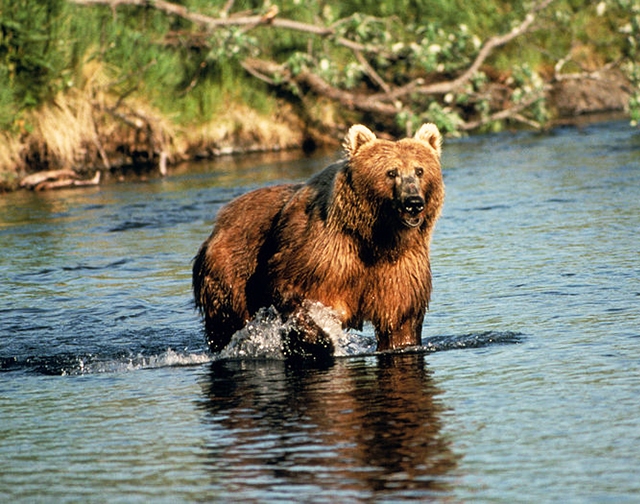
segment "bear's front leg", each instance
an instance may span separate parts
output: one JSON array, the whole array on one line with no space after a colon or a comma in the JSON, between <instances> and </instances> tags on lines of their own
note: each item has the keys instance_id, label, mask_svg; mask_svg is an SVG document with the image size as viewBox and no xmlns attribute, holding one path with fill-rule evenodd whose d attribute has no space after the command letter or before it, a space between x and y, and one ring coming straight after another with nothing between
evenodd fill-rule
<instances>
[{"instance_id":1,"label":"bear's front leg","mask_svg":"<svg viewBox=\"0 0 640 504\"><path fill-rule=\"evenodd\" d=\"M311 316L306 308L301 304L294 308L288 317L282 331L283 352L288 361L298 361L298 360L309 361L326 362L332 358L334 353L334 346L330 337L318 324Z\"/></svg>"},{"instance_id":2,"label":"bear's front leg","mask_svg":"<svg viewBox=\"0 0 640 504\"><path fill-rule=\"evenodd\" d=\"M398 326L386 330L382 329L376 328L376 335L378 344L377 351L394 350L410 346L418 346L422 344L422 324L424 316L423 314L407 320Z\"/></svg>"}]
</instances>

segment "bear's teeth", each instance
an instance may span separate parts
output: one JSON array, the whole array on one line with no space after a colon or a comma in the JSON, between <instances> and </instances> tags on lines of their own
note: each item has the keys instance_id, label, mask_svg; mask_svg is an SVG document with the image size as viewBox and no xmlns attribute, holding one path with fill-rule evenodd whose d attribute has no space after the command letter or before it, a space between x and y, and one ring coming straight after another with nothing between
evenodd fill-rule
<instances>
[{"instance_id":1,"label":"bear's teeth","mask_svg":"<svg viewBox=\"0 0 640 504\"><path fill-rule=\"evenodd\" d=\"M404 224L411 228L413 228L417 227L421 225L424 219L420 216L415 216L417 217L404 217L403 220Z\"/></svg>"}]
</instances>

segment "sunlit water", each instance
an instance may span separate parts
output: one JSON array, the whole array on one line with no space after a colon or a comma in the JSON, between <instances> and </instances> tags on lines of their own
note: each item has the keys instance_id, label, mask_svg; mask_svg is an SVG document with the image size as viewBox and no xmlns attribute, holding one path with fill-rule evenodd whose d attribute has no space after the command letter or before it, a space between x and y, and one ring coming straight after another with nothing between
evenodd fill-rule
<instances>
[{"instance_id":1,"label":"sunlit water","mask_svg":"<svg viewBox=\"0 0 640 504\"><path fill-rule=\"evenodd\" d=\"M281 361L277 322L266 310L219 356L209 355L190 293L190 263L222 204L254 187L285 181L304 180L332 160L256 157L194 166L161 179L50 193L17 193L0 196L0 501L13 502L284 502L390 502L409 499L454 502L640 502L640 134L621 122L542 133L501 134L446 142L444 160L446 204L433 241L434 293L423 331L424 348L407 353L375 354L372 332L332 332L340 357L323 367L295 368Z\"/></svg>"}]
</instances>

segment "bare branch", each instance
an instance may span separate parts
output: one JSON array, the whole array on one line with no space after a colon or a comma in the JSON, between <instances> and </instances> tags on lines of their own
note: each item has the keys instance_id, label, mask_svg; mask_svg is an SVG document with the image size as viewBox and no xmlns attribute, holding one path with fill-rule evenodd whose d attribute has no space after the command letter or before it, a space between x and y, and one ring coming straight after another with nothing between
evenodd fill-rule
<instances>
[{"instance_id":1,"label":"bare branch","mask_svg":"<svg viewBox=\"0 0 640 504\"><path fill-rule=\"evenodd\" d=\"M272 61L249 58L240 62L241 66L254 77L271 85L285 84L308 90L317 95L326 97L349 109L379 114L385 116L396 117L398 113L410 109L412 95L443 95L458 90L472 79L495 50L531 30L539 12L549 6L554 0L541 0L530 10L522 21L507 33L493 36L486 40L469 66L458 76L451 80L426 84L424 79L418 78L401 87L392 88L369 63L363 53L387 54L383 47L366 45L338 36L340 21L330 26L314 25L279 17L278 7L273 5L266 14L258 15L228 15L234 0L228 0L220 17L213 17L190 11L186 7L164 0L67 0L78 5L107 5L113 8L123 5L155 8L169 15L174 15L210 29L235 26L248 31L260 26L266 26L278 29L290 30L330 39L336 44L351 49L368 77L382 90L378 93L368 94L349 91L332 85L313 72L304 70L295 76L285 67ZM463 123L460 129L467 130L474 129L487 123L503 119L512 119L532 125L538 125L520 113L540 98L536 96L520 104L487 116L479 120ZM130 119L112 109L112 114L129 124Z\"/></svg>"},{"instance_id":2,"label":"bare branch","mask_svg":"<svg viewBox=\"0 0 640 504\"><path fill-rule=\"evenodd\" d=\"M332 86L317 75L307 71L303 71L294 77L285 67L274 62L250 58L243 62L243 67L249 71L257 73L263 76L264 81L267 74L280 76L284 82L305 86L311 89L315 94L326 97L337 102L349 109L394 116L402 109L394 105L375 99L370 95L359 94L337 88Z\"/></svg>"},{"instance_id":3,"label":"bare branch","mask_svg":"<svg viewBox=\"0 0 640 504\"><path fill-rule=\"evenodd\" d=\"M447 83L439 83L423 87L421 92L431 94L446 93L458 88L464 84L478 71L480 67L495 49L506 44L512 40L528 31L536 18L536 14L541 10L547 7L553 0L543 0L530 11L522 22L506 34L494 36L488 39L482 47L471 66L460 76L456 79Z\"/></svg>"},{"instance_id":4,"label":"bare branch","mask_svg":"<svg viewBox=\"0 0 640 504\"><path fill-rule=\"evenodd\" d=\"M386 93L390 93L391 89L390 87L373 68L362 54L360 51L355 51L356 58L363 68L365 73Z\"/></svg>"},{"instance_id":5,"label":"bare branch","mask_svg":"<svg viewBox=\"0 0 640 504\"><path fill-rule=\"evenodd\" d=\"M330 85L317 75L307 71L303 71L298 77L297 80L308 85L316 94L330 98L351 109L356 109L362 111L394 116L401 111L400 107L373 99L367 95L362 95L339 89Z\"/></svg>"},{"instance_id":6,"label":"bare branch","mask_svg":"<svg viewBox=\"0 0 640 504\"><path fill-rule=\"evenodd\" d=\"M232 26L239 26L253 28L263 24L278 28L307 33L323 37L333 37L337 34L335 29L277 17L278 12L277 6L273 6L267 14L263 15L221 17L217 18L190 11L186 7L162 0L67 0L71 3L87 6L94 5L107 5L114 9L121 5L145 7L152 7L171 15L175 15L197 24L211 28L216 28ZM368 46L337 36L334 41L338 44L353 50L377 53L383 52L378 48Z\"/></svg>"},{"instance_id":7,"label":"bare branch","mask_svg":"<svg viewBox=\"0 0 640 504\"><path fill-rule=\"evenodd\" d=\"M240 63L243 69L256 78L263 81L270 85L276 85L276 81L268 76L256 67L260 65L251 64L251 60L247 60Z\"/></svg>"},{"instance_id":8,"label":"bare branch","mask_svg":"<svg viewBox=\"0 0 640 504\"><path fill-rule=\"evenodd\" d=\"M529 107L542 98L542 95L533 95L528 99L518 104L490 115L479 120L466 122L461 125L461 129L466 131L476 129L486 124L500 120L513 119L530 125L539 128L540 124L521 115L521 112Z\"/></svg>"},{"instance_id":9,"label":"bare branch","mask_svg":"<svg viewBox=\"0 0 640 504\"><path fill-rule=\"evenodd\" d=\"M412 82L400 88L398 88L388 93L386 97L381 95L375 96L376 99L397 100L409 94L414 93L429 95L445 94L457 90L469 81L477 72L481 66L493 52L497 48L506 44L529 30L536 18L536 14L541 10L547 7L553 0L544 0L531 10L520 24L507 33L502 35L497 35L488 39L481 48L472 64L459 76L456 79L425 85L418 80Z\"/></svg>"},{"instance_id":10,"label":"bare branch","mask_svg":"<svg viewBox=\"0 0 640 504\"><path fill-rule=\"evenodd\" d=\"M568 57L563 58L557 62L554 68L554 74L553 81L557 82L567 80L581 80L588 79L600 81L605 81L608 79L603 78L602 74L618 66L620 62L619 60L613 61L605 65L601 68L595 71L584 71L564 74L560 73L564 65L572 59Z\"/></svg>"},{"instance_id":11,"label":"bare branch","mask_svg":"<svg viewBox=\"0 0 640 504\"><path fill-rule=\"evenodd\" d=\"M223 8L221 13L222 17L228 17L229 13L232 8L234 4L235 0L227 0Z\"/></svg>"}]
</instances>

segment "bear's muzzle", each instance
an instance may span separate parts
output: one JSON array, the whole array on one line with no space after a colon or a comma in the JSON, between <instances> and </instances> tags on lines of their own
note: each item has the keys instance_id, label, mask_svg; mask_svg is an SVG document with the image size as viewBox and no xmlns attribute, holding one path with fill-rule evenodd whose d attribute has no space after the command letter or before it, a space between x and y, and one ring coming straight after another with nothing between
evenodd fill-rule
<instances>
[{"instance_id":1,"label":"bear's muzzle","mask_svg":"<svg viewBox=\"0 0 640 504\"><path fill-rule=\"evenodd\" d=\"M406 176L401 178L399 196L399 205L400 217L403 223L408 227L412 228L417 227L423 223L423 216L421 215L425 208L425 200L420 193L417 181L414 176Z\"/></svg>"}]
</instances>

